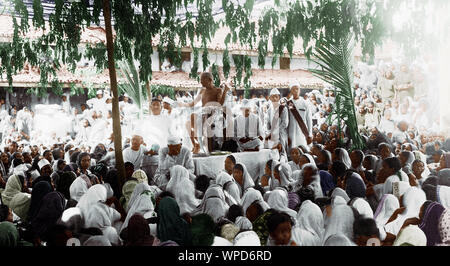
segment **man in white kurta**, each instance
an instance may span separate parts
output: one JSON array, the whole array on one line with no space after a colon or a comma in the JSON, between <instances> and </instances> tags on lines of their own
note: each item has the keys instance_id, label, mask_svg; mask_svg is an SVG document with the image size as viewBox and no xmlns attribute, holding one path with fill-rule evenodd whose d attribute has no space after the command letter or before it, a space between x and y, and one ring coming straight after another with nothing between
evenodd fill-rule
<instances>
[{"instance_id":1,"label":"man in white kurta","mask_svg":"<svg viewBox=\"0 0 450 266\"><path fill-rule=\"evenodd\" d=\"M275 88L271 90L269 98L270 100L270 104L265 117L264 124L265 122L266 137L272 145L267 148L272 148L275 144L281 143L285 152L288 152L287 148L287 144L288 134L287 129L289 121L289 113L287 107L285 106L282 107L282 111L280 113L280 93L278 89Z\"/></svg>"},{"instance_id":2,"label":"man in white kurta","mask_svg":"<svg viewBox=\"0 0 450 266\"><path fill-rule=\"evenodd\" d=\"M290 86L291 97L290 99L294 104L294 105L304 122L308 130L308 136L304 135L297 121L291 111L289 111L288 141L289 148L296 147L301 145L308 146L312 141L312 115L307 103L300 95L300 86L298 83Z\"/></svg>"},{"instance_id":3,"label":"man in white kurta","mask_svg":"<svg viewBox=\"0 0 450 266\"><path fill-rule=\"evenodd\" d=\"M194 171L195 169L194 163L192 157L192 152L188 149L186 147L182 147L182 141L180 137L170 136L167 140L167 146L160 149L159 154L159 162L158 167L154 176L154 180L159 187L165 188L165 187L169 181L169 179L167 175L172 167L175 165L180 165L189 170L190 178L193 182L195 179Z\"/></svg>"},{"instance_id":4,"label":"man in white kurta","mask_svg":"<svg viewBox=\"0 0 450 266\"><path fill-rule=\"evenodd\" d=\"M123 151L123 158L124 162L130 162L134 165L135 169L140 169L143 160L146 155L152 155L152 151L149 151L148 148L143 145L143 140L142 136L136 135L134 135L131 140L131 146L127 148Z\"/></svg>"}]
</instances>

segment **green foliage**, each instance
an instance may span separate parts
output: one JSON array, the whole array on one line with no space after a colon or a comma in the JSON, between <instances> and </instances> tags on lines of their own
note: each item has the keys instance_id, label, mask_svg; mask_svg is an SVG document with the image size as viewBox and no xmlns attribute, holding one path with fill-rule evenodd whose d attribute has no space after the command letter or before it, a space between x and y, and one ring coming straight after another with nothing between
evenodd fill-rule
<instances>
[{"instance_id":1,"label":"green foliage","mask_svg":"<svg viewBox=\"0 0 450 266\"><path fill-rule=\"evenodd\" d=\"M163 96L167 96L171 98L172 100L176 100L175 96L175 92L174 88L169 86L163 85L151 85L151 89L152 95L156 96L155 97L159 95Z\"/></svg>"},{"instance_id":2,"label":"green foliage","mask_svg":"<svg viewBox=\"0 0 450 266\"><path fill-rule=\"evenodd\" d=\"M413 17L419 17L427 4L437 8L441 5L449 5L447 0L424 1L390 0L386 1L370 0L310 0L274 1L274 6L264 9L257 21L251 20L255 0L242 1L238 6L231 1L222 0L223 18L219 20L213 13L214 0L151 0L116 0L111 2L112 17L114 21L115 39L114 44L116 61L134 59L141 66L138 71L142 82L152 80L151 58L155 38L159 37L158 50L162 59L167 58L177 66L181 65L181 47L191 46L194 52L194 62L190 76L198 80L198 48L203 50L202 62L204 70L209 67L207 44L214 37L219 25L228 27L230 31L225 40L227 47L231 42L258 49L258 66L263 69L268 50L273 50L273 65L286 49L292 58L295 40L301 37L306 57L311 58L313 48L323 41L337 41L352 33L356 41L361 41L363 54L370 60L373 56L375 47L385 38L395 33L392 29L394 12L403 4L408 3L414 8ZM77 62L84 56L95 60L96 67L102 70L107 68L106 48L104 44L88 45L83 53L79 49L82 31L87 27L99 25L103 7L102 0L69 2L62 0L55 0L55 8L49 17L47 26L44 20L42 4L39 0L32 0L33 18L28 22L29 14L24 0L5 0L10 3L14 28L12 44L0 44L0 73L5 74L12 89L12 76L22 69L26 62L41 69L40 87L57 88L51 84L56 70L63 64L68 65L71 71L75 71ZM420 50L424 44L425 26L413 21L398 34L406 48ZM36 39L26 37L31 25L38 29L47 30L46 34ZM54 47L50 56L53 62L53 66L39 56L47 52L50 47ZM247 75L245 59L236 70L239 77ZM225 56L223 60L225 78L229 76L229 60ZM176 15L179 9L187 9L184 19ZM195 16L187 6L195 4ZM200 40L200 47L194 47L194 40ZM135 11L135 6L139 6L140 12ZM249 84L244 81L244 86Z\"/></svg>"},{"instance_id":3,"label":"green foliage","mask_svg":"<svg viewBox=\"0 0 450 266\"><path fill-rule=\"evenodd\" d=\"M353 89L353 72L352 65L354 42L350 33L344 38L334 41L323 41L315 48L313 61L320 66L320 70L314 69L309 69L313 74L319 78L331 84L335 87L335 93L336 97L334 107L329 117L335 116L338 123L338 136L342 131L342 121L346 124L351 139L353 143L353 148L359 149L363 149L365 145L363 140L358 131L354 102Z\"/></svg>"}]
</instances>

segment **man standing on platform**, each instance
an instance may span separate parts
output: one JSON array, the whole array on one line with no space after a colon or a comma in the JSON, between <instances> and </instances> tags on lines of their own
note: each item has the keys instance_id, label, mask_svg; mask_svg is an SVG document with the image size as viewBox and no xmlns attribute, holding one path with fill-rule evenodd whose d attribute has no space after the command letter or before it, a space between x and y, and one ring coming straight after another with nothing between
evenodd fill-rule
<instances>
[{"instance_id":1,"label":"man standing on platform","mask_svg":"<svg viewBox=\"0 0 450 266\"><path fill-rule=\"evenodd\" d=\"M312 133L312 115L307 103L300 95L300 85L297 83L290 85L290 90L291 98L288 99L287 106L289 110L288 142L289 148L296 147L302 145L307 146L312 143L313 136Z\"/></svg>"},{"instance_id":2,"label":"man standing on platform","mask_svg":"<svg viewBox=\"0 0 450 266\"><path fill-rule=\"evenodd\" d=\"M230 89L226 84L223 93L220 88L216 88L213 83L213 78L212 74L208 72L201 73L201 83L203 87L196 97L192 102L188 103L178 103L178 106L183 107L194 107L198 102L202 101L202 108L200 113L193 113L191 116L191 122L189 128L190 137L194 147L192 152L196 154L200 152L200 143L196 134L200 133L194 131L200 128L199 127L202 123L200 121L204 122L208 118L210 117L211 111L208 107L212 108L222 106L226 98L227 92ZM212 136L208 136L208 147L210 151L212 147L211 139L212 141ZM217 103L220 105L215 105L210 103ZM201 135L204 132L200 132Z\"/></svg>"}]
</instances>

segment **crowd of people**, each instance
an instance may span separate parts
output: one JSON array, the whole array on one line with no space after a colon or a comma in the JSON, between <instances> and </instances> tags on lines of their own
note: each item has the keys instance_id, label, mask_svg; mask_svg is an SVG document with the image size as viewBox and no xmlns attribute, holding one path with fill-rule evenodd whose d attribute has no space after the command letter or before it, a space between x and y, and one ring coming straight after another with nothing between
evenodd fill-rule
<instances>
[{"instance_id":1,"label":"crowd of people","mask_svg":"<svg viewBox=\"0 0 450 266\"><path fill-rule=\"evenodd\" d=\"M284 98L278 89L273 89L266 95L252 95L251 100L238 97L230 84L215 88L211 74L203 73L200 79L203 87L194 98L187 94L171 99L165 94L153 98L147 110L141 111L125 94L120 104L126 181L121 185L116 171L110 96L101 91L78 110L64 96L60 106L8 108L0 101L1 148L0 163L0 246L66 246L69 239L77 239L82 246L361 246L373 244L387 246L427 246L450 245L450 141L439 134L439 121L434 119L432 105L421 84L402 66L397 72L393 66L383 65L380 71L369 66L361 66L355 73L355 105L359 130L364 140L365 149L355 149L344 123L342 133L336 120L328 119L334 107L336 92L332 87L303 94L299 84L293 82ZM195 171L194 158L202 151L209 153L217 150L228 151L222 169L211 177ZM263 149L271 149L270 160L258 163L265 169L261 176L251 176L248 167L230 152L257 152ZM231 135L195 135L197 123L205 123L217 133L222 133L234 125ZM231 110L231 116L221 120L221 114L203 111L211 101ZM62 119L45 123L49 117Z\"/></svg>"}]
</instances>

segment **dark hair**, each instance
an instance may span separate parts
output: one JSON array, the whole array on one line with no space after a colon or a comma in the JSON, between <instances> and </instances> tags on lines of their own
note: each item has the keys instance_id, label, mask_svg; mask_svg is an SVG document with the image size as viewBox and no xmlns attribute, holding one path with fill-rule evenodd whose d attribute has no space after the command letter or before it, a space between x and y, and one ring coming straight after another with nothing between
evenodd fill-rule
<instances>
[{"instance_id":1,"label":"dark hair","mask_svg":"<svg viewBox=\"0 0 450 266\"><path fill-rule=\"evenodd\" d=\"M331 168L333 172L336 176L334 177L340 177L344 176L345 173L347 169L346 165L343 162L339 161L334 161L332 164Z\"/></svg>"},{"instance_id":2,"label":"dark hair","mask_svg":"<svg viewBox=\"0 0 450 266\"><path fill-rule=\"evenodd\" d=\"M160 101L157 97L153 97L151 101L151 103L156 102L154 101L161 103L161 99Z\"/></svg>"},{"instance_id":3,"label":"dark hair","mask_svg":"<svg viewBox=\"0 0 450 266\"><path fill-rule=\"evenodd\" d=\"M44 157L47 155L45 154L52 153L51 151L52 150L46 150L44 151L42 156ZM54 154L52 154L52 155L53 155Z\"/></svg>"},{"instance_id":4,"label":"dark hair","mask_svg":"<svg viewBox=\"0 0 450 266\"><path fill-rule=\"evenodd\" d=\"M244 172L243 167L241 164L235 164L234 169L240 170L240 171Z\"/></svg>"},{"instance_id":5,"label":"dark hair","mask_svg":"<svg viewBox=\"0 0 450 266\"><path fill-rule=\"evenodd\" d=\"M0 222L2 222L6 220L9 214L9 207L7 205L1 204L0 207Z\"/></svg>"},{"instance_id":6,"label":"dark hair","mask_svg":"<svg viewBox=\"0 0 450 266\"><path fill-rule=\"evenodd\" d=\"M373 218L359 217L354 221L353 226L353 231L354 239L355 239L359 236L372 236L374 235L379 238L380 237L379 230L375 221Z\"/></svg>"},{"instance_id":7,"label":"dark hair","mask_svg":"<svg viewBox=\"0 0 450 266\"><path fill-rule=\"evenodd\" d=\"M391 168L396 172L397 172L402 168L401 165L400 160L396 157L390 157L383 160L386 164L387 164L389 168Z\"/></svg>"},{"instance_id":8,"label":"dark hair","mask_svg":"<svg viewBox=\"0 0 450 266\"><path fill-rule=\"evenodd\" d=\"M283 224L281 223L289 222L293 227L294 223L290 216L287 214L283 212L279 212L277 211L270 215L267 221L267 226L270 234L271 233L272 233L277 229L278 225Z\"/></svg>"},{"instance_id":9,"label":"dark hair","mask_svg":"<svg viewBox=\"0 0 450 266\"><path fill-rule=\"evenodd\" d=\"M364 157L364 153L360 150L356 150L352 151L357 153L355 154L357 154L360 161L361 163L363 161Z\"/></svg>"},{"instance_id":10,"label":"dark hair","mask_svg":"<svg viewBox=\"0 0 450 266\"><path fill-rule=\"evenodd\" d=\"M52 154L54 159L56 160L61 159L60 154L61 149L59 148L57 148L53 150Z\"/></svg>"},{"instance_id":11,"label":"dark hair","mask_svg":"<svg viewBox=\"0 0 450 266\"><path fill-rule=\"evenodd\" d=\"M205 175L198 175L194 182L195 186L195 190L196 189L204 193L205 193L208 188L209 187L211 178Z\"/></svg>"},{"instance_id":12,"label":"dark hair","mask_svg":"<svg viewBox=\"0 0 450 266\"><path fill-rule=\"evenodd\" d=\"M236 160L234 156L232 155L228 155L226 158L230 159L233 163L234 164L236 164Z\"/></svg>"},{"instance_id":13,"label":"dark hair","mask_svg":"<svg viewBox=\"0 0 450 266\"><path fill-rule=\"evenodd\" d=\"M122 195L121 189L119 189L118 178L118 172L117 170L113 168L114 169L110 169L104 177L103 175L103 179L104 183L109 183L114 193L114 196L119 199Z\"/></svg>"},{"instance_id":14,"label":"dark hair","mask_svg":"<svg viewBox=\"0 0 450 266\"><path fill-rule=\"evenodd\" d=\"M70 157L70 161L71 163L75 163L75 164L77 163L78 155L82 152L78 151L75 151L75 153L74 151Z\"/></svg>"},{"instance_id":15,"label":"dark hair","mask_svg":"<svg viewBox=\"0 0 450 266\"><path fill-rule=\"evenodd\" d=\"M98 163L92 168L93 175L94 173L96 176L100 176L104 177L106 176L108 172L108 168L106 164L102 162Z\"/></svg>"},{"instance_id":16,"label":"dark hair","mask_svg":"<svg viewBox=\"0 0 450 266\"><path fill-rule=\"evenodd\" d=\"M134 170L135 167L133 163L129 162L125 162L124 165L125 169L128 168L133 168Z\"/></svg>"},{"instance_id":17,"label":"dark hair","mask_svg":"<svg viewBox=\"0 0 450 266\"><path fill-rule=\"evenodd\" d=\"M300 188L298 192L297 193L300 199L300 203L301 203L307 200L311 200L313 203L315 199L315 194L313 190L308 186Z\"/></svg>"},{"instance_id":18,"label":"dark hair","mask_svg":"<svg viewBox=\"0 0 450 266\"><path fill-rule=\"evenodd\" d=\"M86 152L83 152L79 154L77 158L77 164L80 168L81 167L81 163L82 159L83 158L87 156L91 157L90 156L90 154Z\"/></svg>"},{"instance_id":19,"label":"dark hair","mask_svg":"<svg viewBox=\"0 0 450 266\"><path fill-rule=\"evenodd\" d=\"M332 157L331 152L325 149L324 149L320 150L320 151L322 155L325 159L325 162L323 164L327 170L328 168L328 167L332 162Z\"/></svg>"},{"instance_id":20,"label":"dark hair","mask_svg":"<svg viewBox=\"0 0 450 266\"><path fill-rule=\"evenodd\" d=\"M226 218L232 222L234 223L237 217L242 216L244 216L242 207L240 205L234 204L230 206L226 215Z\"/></svg>"},{"instance_id":21,"label":"dark hair","mask_svg":"<svg viewBox=\"0 0 450 266\"><path fill-rule=\"evenodd\" d=\"M18 158L15 158L13 161L13 167L15 167L19 165L23 164L23 160Z\"/></svg>"},{"instance_id":22,"label":"dark hair","mask_svg":"<svg viewBox=\"0 0 450 266\"><path fill-rule=\"evenodd\" d=\"M159 194L159 198L162 198L160 199L167 197L171 197L175 199L175 197L171 192L167 191L164 191Z\"/></svg>"},{"instance_id":23,"label":"dark hair","mask_svg":"<svg viewBox=\"0 0 450 266\"><path fill-rule=\"evenodd\" d=\"M264 215L264 209L258 200L255 201L251 204L249 206L247 209L247 211L249 207L254 206L256 209L256 213L257 213L256 217L258 217L262 215L263 213ZM245 214L242 216L246 216L246 212Z\"/></svg>"},{"instance_id":24,"label":"dark hair","mask_svg":"<svg viewBox=\"0 0 450 266\"><path fill-rule=\"evenodd\" d=\"M383 142L379 144L378 147L378 151L381 151L382 148L387 147L391 153L392 151L391 146L387 143Z\"/></svg>"}]
</instances>

